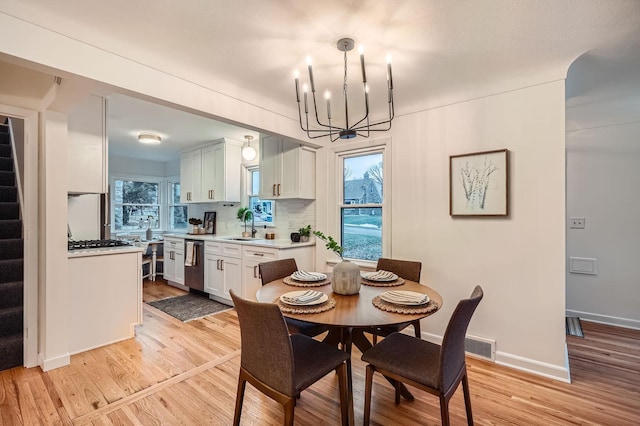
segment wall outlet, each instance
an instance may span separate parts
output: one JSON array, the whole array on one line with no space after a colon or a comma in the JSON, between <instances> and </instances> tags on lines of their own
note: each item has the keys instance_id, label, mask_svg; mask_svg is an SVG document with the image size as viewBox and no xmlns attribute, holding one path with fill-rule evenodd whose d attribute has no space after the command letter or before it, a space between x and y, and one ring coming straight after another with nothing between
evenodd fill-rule
<instances>
[{"instance_id":1,"label":"wall outlet","mask_svg":"<svg viewBox=\"0 0 640 426\"><path fill-rule=\"evenodd\" d=\"M585 218L583 217L571 217L569 221L569 227L572 229L584 229L585 227Z\"/></svg>"}]
</instances>

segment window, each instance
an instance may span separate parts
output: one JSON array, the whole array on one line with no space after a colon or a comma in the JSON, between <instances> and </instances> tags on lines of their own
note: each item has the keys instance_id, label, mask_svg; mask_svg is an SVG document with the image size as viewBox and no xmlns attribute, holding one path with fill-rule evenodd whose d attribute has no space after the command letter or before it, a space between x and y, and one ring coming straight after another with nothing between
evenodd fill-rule
<instances>
[{"instance_id":1,"label":"window","mask_svg":"<svg viewBox=\"0 0 640 426\"><path fill-rule=\"evenodd\" d=\"M248 184L249 208L255 215L255 223L264 225L269 224L273 224L275 214L274 201L270 200L263 200L259 199L260 177L259 167L252 167L247 169L248 175Z\"/></svg>"},{"instance_id":2,"label":"window","mask_svg":"<svg viewBox=\"0 0 640 426\"><path fill-rule=\"evenodd\" d=\"M373 151L361 152L357 154L343 152L340 156L342 166L341 199L338 205L339 209L341 244L344 250L343 257L353 259L376 261L383 253L383 175L383 148Z\"/></svg>"},{"instance_id":3,"label":"window","mask_svg":"<svg viewBox=\"0 0 640 426\"><path fill-rule=\"evenodd\" d=\"M188 206L184 204L180 204L180 182L169 180L169 206L168 204L169 211L169 226L170 230L186 230L188 226L187 218L188 214Z\"/></svg>"},{"instance_id":4,"label":"window","mask_svg":"<svg viewBox=\"0 0 640 426\"><path fill-rule=\"evenodd\" d=\"M114 179L112 187L113 189L113 228L115 231L138 230L147 229L150 225L151 229L157 230L161 229L161 222L160 218L161 202L160 198L161 190L161 180L136 180Z\"/></svg>"}]
</instances>

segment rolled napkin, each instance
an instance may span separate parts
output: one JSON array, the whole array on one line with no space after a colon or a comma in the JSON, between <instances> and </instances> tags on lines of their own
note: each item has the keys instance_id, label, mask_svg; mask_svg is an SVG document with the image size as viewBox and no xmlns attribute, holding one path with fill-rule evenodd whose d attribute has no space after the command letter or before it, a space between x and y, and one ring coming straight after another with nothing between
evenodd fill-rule
<instances>
[{"instance_id":1,"label":"rolled napkin","mask_svg":"<svg viewBox=\"0 0 640 426\"><path fill-rule=\"evenodd\" d=\"M364 278L371 281L393 281L398 279L398 275L388 271L382 270L377 271L368 273L363 273L362 276Z\"/></svg>"},{"instance_id":2,"label":"rolled napkin","mask_svg":"<svg viewBox=\"0 0 640 426\"><path fill-rule=\"evenodd\" d=\"M285 295L284 294L281 298L285 303L306 304L319 299L325 294L318 291L312 290L308 290L298 295L293 297Z\"/></svg>"},{"instance_id":3,"label":"rolled napkin","mask_svg":"<svg viewBox=\"0 0 640 426\"><path fill-rule=\"evenodd\" d=\"M297 270L299 271L294 272L291 277L296 280L303 281L318 281L326 279L327 277L325 274L316 272L309 272L301 270Z\"/></svg>"},{"instance_id":4,"label":"rolled napkin","mask_svg":"<svg viewBox=\"0 0 640 426\"><path fill-rule=\"evenodd\" d=\"M425 294L415 292L396 290L398 291L388 291L382 294L381 296L383 299L392 303L411 304L423 304L429 302L429 297Z\"/></svg>"}]
</instances>

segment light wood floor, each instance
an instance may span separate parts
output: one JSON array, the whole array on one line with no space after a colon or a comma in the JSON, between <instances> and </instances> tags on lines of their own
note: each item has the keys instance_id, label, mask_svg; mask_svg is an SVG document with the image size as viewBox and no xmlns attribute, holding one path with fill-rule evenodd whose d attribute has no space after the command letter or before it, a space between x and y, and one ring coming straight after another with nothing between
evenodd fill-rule
<instances>
[{"instance_id":1,"label":"light wood floor","mask_svg":"<svg viewBox=\"0 0 640 426\"><path fill-rule=\"evenodd\" d=\"M170 424L227 425L232 423L240 350L238 321L233 310L187 323L183 323L145 304L143 325L137 328L137 338L72 356L71 365L44 373L38 368L17 368L0 373L0 425L77 424L114 425L165 425ZM478 360L467 359L474 417L477 424L556 425L578 424L619 425L640 425L640 332L583 322L585 339L568 337L573 384L568 384L527 374ZM415 401L394 405L392 387L378 377L373 390L372 424L381 425L430 425L439 423L438 399L414 389ZM317 426L339 424L337 376L330 374L302 394L296 408L296 424ZM248 385L242 419L244 425L279 425L283 419L281 407ZM355 424L362 424L364 366L357 351L353 355ZM160 282L145 284L145 300L149 301L183 293ZM451 402L452 424L466 424L462 395L459 389Z\"/></svg>"}]
</instances>

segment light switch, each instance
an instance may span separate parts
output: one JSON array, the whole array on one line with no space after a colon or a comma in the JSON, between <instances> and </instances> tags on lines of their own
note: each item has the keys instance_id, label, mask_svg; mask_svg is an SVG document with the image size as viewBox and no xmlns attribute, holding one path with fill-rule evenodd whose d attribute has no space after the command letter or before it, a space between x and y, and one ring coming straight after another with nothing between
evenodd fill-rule
<instances>
[{"instance_id":1,"label":"light switch","mask_svg":"<svg viewBox=\"0 0 640 426\"><path fill-rule=\"evenodd\" d=\"M570 217L569 222L569 227L572 229L584 229L585 227L585 218L583 217Z\"/></svg>"},{"instance_id":2,"label":"light switch","mask_svg":"<svg viewBox=\"0 0 640 426\"><path fill-rule=\"evenodd\" d=\"M587 274L592 275L597 275L597 259L593 258L570 257L570 261L569 270L570 273Z\"/></svg>"}]
</instances>

